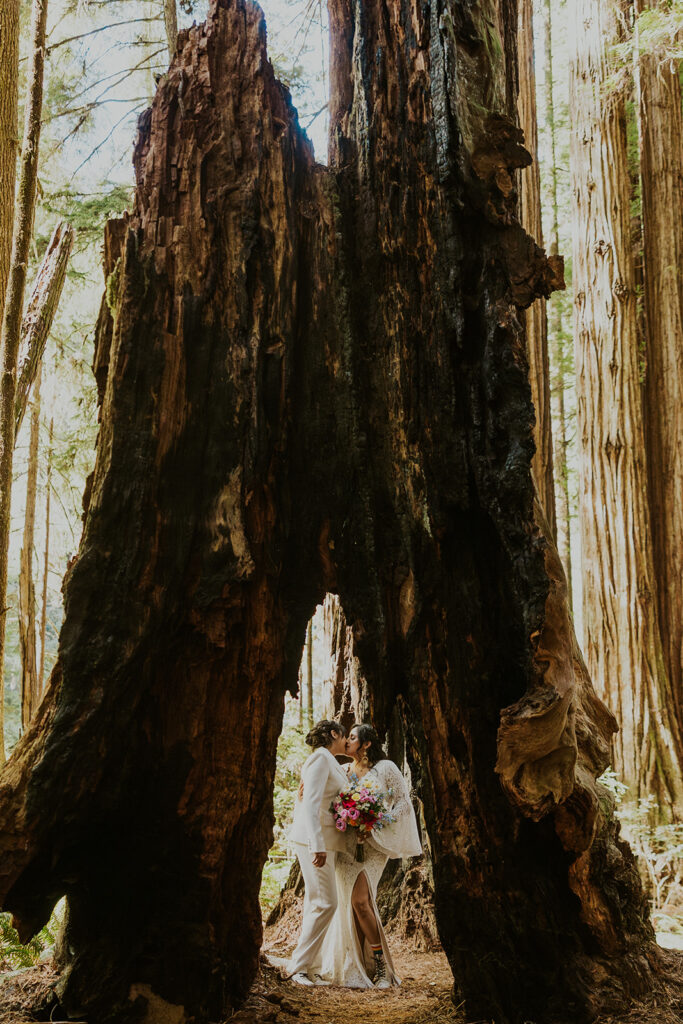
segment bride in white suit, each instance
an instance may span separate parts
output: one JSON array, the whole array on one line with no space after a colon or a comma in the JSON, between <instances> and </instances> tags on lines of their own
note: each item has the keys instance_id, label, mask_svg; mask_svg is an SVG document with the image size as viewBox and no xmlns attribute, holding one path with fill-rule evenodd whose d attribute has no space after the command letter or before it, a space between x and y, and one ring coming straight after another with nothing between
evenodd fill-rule
<instances>
[{"instance_id":1,"label":"bride in white suit","mask_svg":"<svg viewBox=\"0 0 683 1024\"><path fill-rule=\"evenodd\" d=\"M303 798L295 802L294 818L289 837L295 847L305 884L302 926L298 942L289 963L288 974L294 982L303 985L330 984L320 978L321 952L326 933L337 906L337 892L335 874L335 853L345 848L344 836L336 828L329 808L334 798L348 785L348 778L334 756L345 754L346 730L336 721L324 720L316 724L306 737L306 743L314 749L302 768Z\"/></svg>"}]
</instances>

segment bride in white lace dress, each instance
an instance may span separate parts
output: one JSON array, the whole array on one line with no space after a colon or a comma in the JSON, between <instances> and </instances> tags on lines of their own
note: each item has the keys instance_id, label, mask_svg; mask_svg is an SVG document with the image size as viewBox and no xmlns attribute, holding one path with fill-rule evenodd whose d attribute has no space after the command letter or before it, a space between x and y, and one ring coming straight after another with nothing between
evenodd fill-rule
<instances>
[{"instance_id":1,"label":"bride in white lace dress","mask_svg":"<svg viewBox=\"0 0 683 1024\"><path fill-rule=\"evenodd\" d=\"M394 967L376 904L377 887L388 859L418 856L422 851L416 820L405 779L397 765L385 756L374 728L362 723L353 727L347 740L346 751L355 760L344 768L353 782L353 775L365 787L383 795L386 806L394 820L380 831L374 832L364 840L364 861L355 860L355 849L358 836L354 828L346 832L348 849L336 855L336 877L338 905L323 945L321 977L333 984L353 988L387 988L400 982Z\"/></svg>"}]
</instances>

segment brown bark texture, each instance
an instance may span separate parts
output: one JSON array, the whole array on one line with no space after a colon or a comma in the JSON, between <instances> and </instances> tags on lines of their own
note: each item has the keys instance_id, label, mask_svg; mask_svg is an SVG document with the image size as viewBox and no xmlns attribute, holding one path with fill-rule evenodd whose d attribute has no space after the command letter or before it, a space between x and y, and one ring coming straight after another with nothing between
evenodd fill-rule
<instances>
[{"instance_id":1,"label":"brown bark texture","mask_svg":"<svg viewBox=\"0 0 683 1024\"><path fill-rule=\"evenodd\" d=\"M38 686L39 696L43 692L45 673L45 662L47 627L48 580L49 570L51 513L51 493L52 481L54 421L51 417L48 436L47 467L45 489L45 518L44 522L45 544L43 562L41 612L40 629L40 660L38 674Z\"/></svg>"},{"instance_id":2,"label":"brown bark texture","mask_svg":"<svg viewBox=\"0 0 683 1024\"><path fill-rule=\"evenodd\" d=\"M28 76L28 92L21 155L19 182L14 210L11 259L0 336L0 603L0 734L0 764L5 762L3 708L4 700L4 666L7 580L13 456L15 436L15 407L17 368L29 250L33 230L42 106L44 58L47 11L47 0L32 0L31 46Z\"/></svg>"},{"instance_id":3,"label":"brown bark texture","mask_svg":"<svg viewBox=\"0 0 683 1024\"><path fill-rule=\"evenodd\" d=\"M553 476L555 484L555 537L567 580L569 607L573 608L569 480L567 451L568 447L568 419L565 406L565 380L564 359L566 342L563 335L562 312L559 303L551 298L549 305L548 325L551 337L550 351L552 355L551 386L551 401L553 428ZM559 228L557 134L555 112L552 32L552 0L545 0L544 9L545 69L545 111L546 129L549 135L551 157L549 170L552 217L550 236L550 253L556 255L560 252Z\"/></svg>"},{"instance_id":4,"label":"brown bark texture","mask_svg":"<svg viewBox=\"0 0 683 1024\"><path fill-rule=\"evenodd\" d=\"M532 470L541 502L554 537L556 533L552 427L550 400L550 375L548 349L548 325L546 301L543 297L536 300L524 313L531 390L536 419L534 430L535 452L532 463ZM530 236L543 246L540 170L537 158L538 148L538 134L532 0L518 0L518 52L519 74L518 110L520 125L524 134L524 143L533 158L532 163L519 171L520 186L519 207L521 224Z\"/></svg>"},{"instance_id":5,"label":"brown bark texture","mask_svg":"<svg viewBox=\"0 0 683 1024\"><path fill-rule=\"evenodd\" d=\"M163 0L163 7L165 31L169 56L170 61L173 57L177 48L178 27L177 18L177 0Z\"/></svg>"},{"instance_id":6,"label":"brown bark texture","mask_svg":"<svg viewBox=\"0 0 683 1024\"><path fill-rule=\"evenodd\" d=\"M308 621L306 636L306 676L307 698L307 712L309 729L312 729L314 724L314 706L313 683L313 638L312 619Z\"/></svg>"},{"instance_id":7,"label":"brown bark texture","mask_svg":"<svg viewBox=\"0 0 683 1024\"><path fill-rule=\"evenodd\" d=\"M354 652L353 630L348 624L337 594L326 594L323 604L323 643L332 667L326 710L325 715L339 721L348 731L355 722L364 722L369 716L367 683L362 673L359 661Z\"/></svg>"},{"instance_id":8,"label":"brown bark texture","mask_svg":"<svg viewBox=\"0 0 683 1024\"><path fill-rule=\"evenodd\" d=\"M2 323L11 260L18 139L19 22L20 6L18 0L9 0L0 7L0 323ZM4 688L0 680L0 764L5 762L4 727Z\"/></svg>"},{"instance_id":9,"label":"brown bark texture","mask_svg":"<svg viewBox=\"0 0 683 1024\"><path fill-rule=\"evenodd\" d=\"M2 320L11 256L17 155L18 151L18 92L19 70L19 19L20 5L18 0L5 0L0 9L0 324Z\"/></svg>"},{"instance_id":10,"label":"brown bark texture","mask_svg":"<svg viewBox=\"0 0 683 1024\"><path fill-rule=\"evenodd\" d=\"M648 502L638 343L637 300L629 220L629 184L623 92L606 89L609 48L620 39L621 20L617 3L581 0L575 21L577 30L571 74L572 120L571 169L577 219L574 232L575 346L577 383L585 645L588 667L601 695L617 717L621 727L613 742L613 765L635 799L653 794L666 813L680 819L683 814L683 781L681 775L681 740L662 648L658 617Z\"/></svg>"},{"instance_id":11,"label":"brown bark texture","mask_svg":"<svg viewBox=\"0 0 683 1024\"><path fill-rule=\"evenodd\" d=\"M656 591L665 667L672 685L679 728L683 730L683 213L683 120L681 103L680 62L661 61L652 55L639 53L637 67L638 117L641 167L646 356L645 386L645 434L647 447L649 492ZM662 6L653 0L638 0L637 13Z\"/></svg>"},{"instance_id":12,"label":"brown bark texture","mask_svg":"<svg viewBox=\"0 0 683 1024\"><path fill-rule=\"evenodd\" d=\"M616 1005L651 984L657 955L635 866L595 778L606 766L614 719L597 699L575 649L561 567L534 516L531 471L533 418L524 339L516 311L557 284L557 272L516 221L514 173L529 160L516 123L516 8L503 0L462 5L332 2L331 166L316 167L285 90L272 77L260 9L244 0L214 0L206 23L179 34L178 54L140 125L134 160L138 187L133 212L106 231L108 288L96 339L95 367L102 400L100 431L79 556L66 578L60 653L45 697L0 780L0 892L25 937L41 925L59 894L68 893L71 965L60 986L63 1007L95 1024L167 1017L199 1022L224 1019L247 992L256 971L260 940L259 881L272 836L272 787L285 690L296 688L307 623L326 592L339 594L368 687L371 717L381 732L400 714L412 778L423 802L433 861L439 935L471 1017L507 1023L590 1020L599 1005Z\"/></svg>"},{"instance_id":13,"label":"brown bark texture","mask_svg":"<svg viewBox=\"0 0 683 1024\"><path fill-rule=\"evenodd\" d=\"M21 664L21 706L22 728L26 729L37 706L39 694L36 641L35 588L33 570L33 559L37 490L40 419L40 369L34 387L30 431L23 538L20 556L19 590L19 629Z\"/></svg>"},{"instance_id":14,"label":"brown bark texture","mask_svg":"<svg viewBox=\"0 0 683 1024\"><path fill-rule=\"evenodd\" d=\"M60 300L75 236L73 228L65 222L60 222L55 228L37 273L29 300L22 318L20 343L17 365L17 377L15 403L15 436L19 431L27 405L31 388L39 368Z\"/></svg>"}]
</instances>

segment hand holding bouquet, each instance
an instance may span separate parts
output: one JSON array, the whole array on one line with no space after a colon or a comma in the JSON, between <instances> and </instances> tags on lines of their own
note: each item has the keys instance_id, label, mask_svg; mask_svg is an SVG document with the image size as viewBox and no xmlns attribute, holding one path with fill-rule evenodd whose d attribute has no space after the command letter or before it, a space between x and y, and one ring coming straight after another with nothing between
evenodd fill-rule
<instances>
[{"instance_id":1,"label":"hand holding bouquet","mask_svg":"<svg viewBox=\"0 0 683 1024\"><path fill-rule=\"evenodd\" d=\"M360 862L364 861L364 839L374 831L379 831L386 825L391 823L394 819L387 809L384 800L383 794L361 785L358 779L353 774L350 778L351 788L339 793L330 806L330 810L335 820L335 828L344 833L350 828L357 829L358 840L356 844L355 860Z\"/></svg>"}]
</instances>

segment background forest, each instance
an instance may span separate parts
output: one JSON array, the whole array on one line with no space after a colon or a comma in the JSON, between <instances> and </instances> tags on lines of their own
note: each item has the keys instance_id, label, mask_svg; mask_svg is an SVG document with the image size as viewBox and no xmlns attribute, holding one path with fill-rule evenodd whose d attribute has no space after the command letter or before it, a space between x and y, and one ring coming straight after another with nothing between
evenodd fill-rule
<instances>
[{"instance_id":1,"label":"background forest","mask_svg":"<svg viewBox=\"0 0 683 1024\"><path fill-rule=\"evenodd\" d=\"M558 0L520 0L520 118L535 165L520 174L521 211L526 228L549 252L564 254L566 289L527 313L532 389L537 409L536 483L567 572L576 630L596 688L622 724L605 784L617 797L625 830L637 851L661 941L683 947L683 430L683 140L681 122L683 4L676 0L613 4L584 0L582 6L599 12L597 37L582 29L575 3ZM4 291L11 243L30 224L26 283L13 324L8 297L2 329L6 372L12 337L21 333L20 367L36 336L25 312L56 227L65 222L74 230L64 285L37 366L25 417L10 449L11 505L6 488L0 518L8 513L4 681L4 755L9 756L35 707L55 659L62 614L61 581L80 544L82 494L93 465L97 422L97 385L92 370L94 332L103 291L102 238L105 221L130 205L133 185L131 155L136 119L149 104L174 46L176 28L204 18L205 6L186 0L59 0L22 2L18 25L3 4L0 64L0 195ZM270 53L278 75L288 86L320 160L326 151L327 29L323 0L265 0ZM301 671L302 700L287 700L275 792L276 833L262 888L264 910L273 905L290 868L285 837L309 721L330 710L334 668L321 608L312 621ZM3 915L5 969L32 961L54 937L54 922L31 947L21 947ZM37 152L37 178L24 189L21 169L28 155ZM45 55L42 97L36 97L36 51ZM600 100L585 86L600 68ZM599 144L611 139L611 162L600 161ZM18 77L12 72L12 35L18 45ZM11 108L12 81L18 83L16 111ZM39 140L31 103L38 102Z\"/></svg>"}]
</instances>

